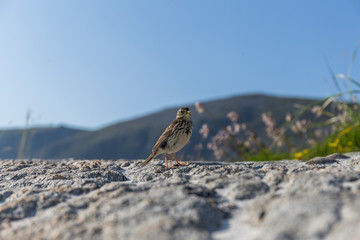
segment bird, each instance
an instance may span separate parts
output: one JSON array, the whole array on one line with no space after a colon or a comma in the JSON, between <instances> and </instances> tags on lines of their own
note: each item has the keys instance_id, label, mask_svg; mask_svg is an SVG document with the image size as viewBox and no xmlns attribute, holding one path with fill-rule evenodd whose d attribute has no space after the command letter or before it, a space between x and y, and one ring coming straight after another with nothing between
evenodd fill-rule
<instances>
[{"instance_id":1,"label":"bird","mask_svg":"<svg viewBox=\"0 0 360 240\"><path fill-rule=\"evenodd\" d=\"M166 168L168 168L167 159L167 154L170 154L179 166L188 164L186 163L181 163L176 159L174 154L180 150L189 142L192 132L193 126L191 118L191 110L187 107L181 107L178 111L175 119L165 130L159 138L153 148L152 152L149 156L140 166L143 167L149 163L152 159L161 154L165 153L165 158Z\"/></svg>"}]
</instances>

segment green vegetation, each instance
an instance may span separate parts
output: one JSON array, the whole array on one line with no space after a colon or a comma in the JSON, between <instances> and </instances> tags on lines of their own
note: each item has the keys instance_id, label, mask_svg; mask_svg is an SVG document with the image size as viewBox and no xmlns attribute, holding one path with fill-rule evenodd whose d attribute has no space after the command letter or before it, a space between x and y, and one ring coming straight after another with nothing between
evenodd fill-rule
<instances>
[{"instance_id":1,"label":"green vegetation","mask_svg":"<svg viewBox=\"0 0 360 240\"><path fill-rule=\"evenodd\" d=\"M339 92L339 93L320 101L315 101L311 103L304 105L297 104L298 111L293 114L287 112L285 116L285 120L282 124L278 124L271 111L260 114L265 127L266 137L258 135L247 127L246 123L239 121L239 114L233 111L228 113L227 116L230 121L218 131L213 131L208 123L204 123L200 131L205 141L211 135L210 141L207 142L207 147L213 151L215 157L219 160L221 159L229 161L259 161L289 159L307 160L318 156L322 156L334 153L343 153L360 150L360 106L356 96L360 91L360 83L351 77L352 70L358 47L353 53L347 74L334 74L331 68L329 68L332 79ZM211 112L198 102L195 106L200 114L206 113L211 116ZM314 115L314 119L309 118L309 113Z\"/></svg>"},{"instance_id":2,"label":"green vegetation","mask_svg":"<svg viewBox=\"0 0 360 240\"><path fill-rule=\"evenodd\" d=\"M329 118L322 124L325 125L331 126L332 131L330 135L317 143L308 149L304 149L294 154L295 158L308 159L318 156L322 156L334 153L343 153L355 151L360 151L360 105L357 99L357 95L359 92L360 83L351 77L352 71L359 46L353 52L348 70L346 74L334 74L331 68L329 68L332 79L340 94L327 98L321 109L323 111L318 114L325 114ZM331 101L336 108L336 114L324 111L324 106Z\"/></svg>"}]
</instances>

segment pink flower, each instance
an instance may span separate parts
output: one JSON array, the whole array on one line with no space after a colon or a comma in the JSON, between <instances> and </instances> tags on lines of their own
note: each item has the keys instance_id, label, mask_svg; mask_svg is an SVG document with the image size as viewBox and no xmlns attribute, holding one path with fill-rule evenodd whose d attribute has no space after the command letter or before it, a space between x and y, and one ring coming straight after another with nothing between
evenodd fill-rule
<instances>
[{"instance_id":1,"label":"pink flower","mask_svg":"<svg viewBox=\"0 0 360 240\"><path fill-rule=\"evenodd\" d=\"M311 126L311 122L307 120L303 119L304 120L298 120L291 126L291 130L295 133L306 133L310 126Z\"/></svg>"},{"instance_id":2,"label":"pink flower","mask_svg":"<svg viewBox=\"0 0 360 240\"><path fill-rule=\"evenodd\" d=\"M288 123L289 122L292 120L292 115L289 113L287 113L285 119Z\"/></svg>"},{"instance_id":3,"label":"pink flower","mask_svg":"<svg viewBox=\"0 0 360 240\"><path fill-rule=\"evenodd\" d=\"M214 151L217 149L218 149L218 148L217 144L213 142L209 142L207 145L207 148Z\"/></svg>"},{"instance_id":4,"label":"pink flower","mask_svg":"<svg viewBox=\"0 0 360 240\"><path fill-rule=\"evenodd\" d=\"M229 133L227 131L221 130L216 134L218 135L215 135L214 139L220 143L222 143L226 142L226 141L229 137Z\"/></svg>"},{"instance_id":5,"label":"pink flower","mask_svg":"<svg viewBox=\"0 0 360 240\"><path fill-rule=\"evenodd\" d=\"M311 111L317 116L315 117L320 117L322 115L323 111L321 107L319 106L315 106L313 107L312 107Z\"/></svg>"},{"instance_id":6,"label":"pink flower","mask_svg":"<svg viewBox=\"0 0 360 240\"><path fill-rule=\"evenodd\" d=\"M264 113L261 115L262 117L263 122L265 123L266 127L270 129L274 129L275 125L275 121L272 117L272 115L269 111L268 113Z\"/></svg>"},{"instance_id":7,"label":"pink flower","mask_svg":"<svg viewBox=\"0 0 360 240\"><path fill-rule=\"evenodd\" d=\"M204 107L201 103L197 102L195 103L195 107L198 113L201 114L205 112L205 108Z\"/></svg>"},{"instance_id":8,"label":"pink flower","mask_svg":"<svg viewBox=\"0 0 360 240\"><path fill-rule=\"evenodd\" d=\"M228 125L227 127L226 125L226 129L229 134L233 134L233 131L232 126Z\"/></svg>"},{"instance_id":9,"label":"pink flower","mask_svg":"<svg viewBox=\"0 0 360 240\"><path fill-rule=\"evenodd\" d=\"M233 122L237 122L238 118L239 118L239 116L236 112L232 111L233 112L229 112L227 115L228 118Z\"/></svg>"},{"instance_id":10,"label":"pink flower","mask_svg":"<svg viewBox=\"0 0 360 240\"><path fill-rule=\"evenodd\" d=\"M214 152L214 154L217 160L219 160L223 157L225 152L224 151L223 149L216 149Z\"/></svg>"},{"instance_id":11,"label":"pink flower","mask_svg":"<svg viewBox=\"0 0 360 240\"><path fill-rule=\"evenodd\" d=\"M199 151L203 149L203 145L204 144L200 143L196 145L195 145L194 149L197 151Z\"/></svg>"},{"instance_id":12,"label":"pink flower","mask_svg":"<svg viewBox=\"0 0 360 240\"><path fill-rule=\"evenodd\" d=\"M208 124L203 124L200 130L199 131L199 132L205 140L206 137L207 138L210 132L210 128Z\"/></svg>"},{"instance_id":13,"label":"pink flower","mask_svg":"<svg viewBox=\"0 0 360 240\"><path fill-rule=\"evenodd\" d=\"M234 126L234 132L235 134L239 134L241 130L241 125L237 123L235 123Z\"/></svg>"},{"instance_id":14,"label":"pink flower","mask_svg":"<svg viewBox=\"0 0 360 240\"><path fill-rule=\"evenodd\" d=\"M317 138L321 138L322 136L322 131L320 129L316 129L314 132L314 133Z\"/></svg>"}]
</instances>

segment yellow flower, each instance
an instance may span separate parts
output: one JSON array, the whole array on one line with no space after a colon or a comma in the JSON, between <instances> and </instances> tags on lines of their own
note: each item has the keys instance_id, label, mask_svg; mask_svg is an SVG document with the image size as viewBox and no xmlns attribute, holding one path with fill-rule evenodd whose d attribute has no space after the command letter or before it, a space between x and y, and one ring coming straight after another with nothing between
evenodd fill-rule
<instances>
[{"instance_id":1,"label":"yellow flower","mask_svg":"<svg viewBox=\"0 0 360 240\"><path fill-rule=\"evenodd\" d=\"M353 126L351 126L345 129L339 133L340 136L344 135L349 132L355 127Z\"/></svg>"},{"instance_id":2,"label":"yellow flower","mask_svg":"<svg viewBox=\"0 0 360 240\"><path fill-rule=\"evenodd\" d=\"M344 152L351 152L353 150L349 147L345 147Z\"/></svg>"},{"instance_id":3,"label":"yellow flower","mask_svg":"<svg viewBox=\"0 0 360 240\"><path fill-rule=\"evenodd\" d=\"M298 160L299 160L303 157L303 153L302 152L298 152L294 154L294 158Z\"/></svg>"},{"instance_id":4,"label":"yellow flower","mask_svg":"<svg viewBox=\"0 0 360 240\"><path fill-rule=\"evenodd\" d=\"M350 141L348 141L347 145L350 146L352 146L352 142Z\"/></svg>"},{"instance_id":5,"label":"yellow flower","mask_svg":"<svg viewBox=\"0 0 360 240\"><path fill-rule=\"evenodd\" d=\"M334 142L329 142L328 145L330 147L336 147L338 144L340 140L340 138L336 138Z\"/></svg>"},{"instance_id":6,"label":"yellow flower","mask_svg":"<svg viewBox=\"0 0 360 240\"><path fill-rule=\"evenodd\" d=\"M294 154L294 158L298 160L302 159L304 156L305 155L309 153L310 152L306 149L303 149L303 150Z\"/></svg>"},{"instance_id":7,"label":"yellow flower","mask_svg":"<svg viewBox=\"0 0 360 240\"><path fill-rule=\"evenodd\" d=\"M343 148L340 144L338 147L337 145L337 150L340 152L344 152Z\"/></svg>"}]
</instances>

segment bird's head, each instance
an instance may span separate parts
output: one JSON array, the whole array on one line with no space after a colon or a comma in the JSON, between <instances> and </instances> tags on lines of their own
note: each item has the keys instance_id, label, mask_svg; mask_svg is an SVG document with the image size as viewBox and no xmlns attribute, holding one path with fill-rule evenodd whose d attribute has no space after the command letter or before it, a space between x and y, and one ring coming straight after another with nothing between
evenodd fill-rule
<instances>
[{"instance_id":1,"label":"bird's head","mask_svg":"<svg viewBox=\"0 0 360 240\"><path fill-rule=\"evenodd\" d=\"M182 107L178 110L176 118L181 118L190 119L191 117L191 112L189 108L187 107Z\"/></svg>"}]
</instances>

